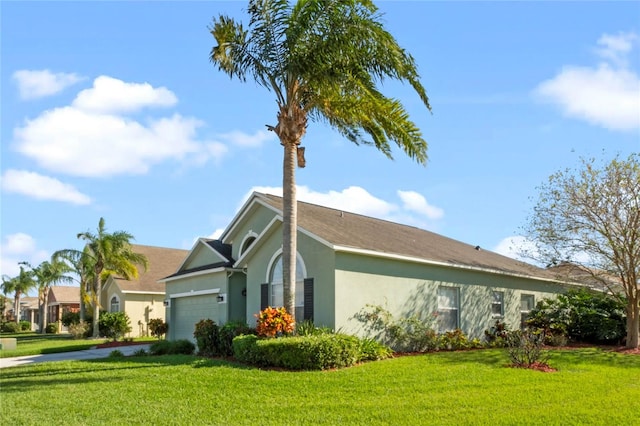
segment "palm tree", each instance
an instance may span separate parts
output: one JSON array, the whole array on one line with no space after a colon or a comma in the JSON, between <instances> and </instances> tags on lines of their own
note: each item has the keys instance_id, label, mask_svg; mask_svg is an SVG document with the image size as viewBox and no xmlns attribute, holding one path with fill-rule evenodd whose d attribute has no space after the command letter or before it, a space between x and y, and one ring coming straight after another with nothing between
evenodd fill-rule
<instances>
[{"instance_id":1,"label":"palm tree","mask_svg":"<svg viewBox=\"0 0 640 426\"><path fill-rule=\"evenodd\" d=\"M415 61L383 27L377 7L369 0L301 0L291 4L286 0L250 0L248 7L250 21L247 29L233 19L222 15L213 21L210 31L216 42L209 59L223 72L244 82L250 76L260 85L275 93L278 110L276 126L266 126L277 135L284 150L283 173L283 284L284 307L294 316L297 237L297 207L295 177L296 157L300 167L305 167L304 148L299 146L306 131L308 119L326 122L353 143L373 145L388 157L392 158L390 142L394 143L411 158L425 165L427 145L416 125L412 122L400 101L384 96L377 87L385 78L408 82L429 111L431 110L426 92L420 82Z\"/></svg>"},{"instance_id":2,"label":"palm tree","mask_svg":"<svg viewBox=\"0 0 640 426\"><path fill-rule=\"evenodd\" d=\"M19 324L20 318L20 298L36 285L32 271L28 271L22 266L20 266L20 273L15 277L9 277L5 275L2 278L2 290L5 295L14 292L14 310L15 322Z\"/></svg>"},{"instance_id":3,"label":"palm tree","mask_svg":"<svg viewBox=\"0 0 640 426\"><path fill-rule=\"evenodd\" d=\"M62 283L69 283L73 281L71 277L65 274L72 272L72 268L65 262L53 255L50 261L44 261L34 268L27 262L20 262L31 269L38 286L40 322L40 332L44 334L46 332L47 322L48 300L50 287Z\"/></svg>"},{"instance_id":4,"label":"palm tree","mask_svg":"<svg viewBox=\"0 0 640 426\"><path fill-rule=\"evenodd\" d=\"M89 266L91 268L83 270L84 278L81 277L81 290L84 282L89 285L91 302L93 313L93 338L99 337L99 318L100 306L99 302L103 284L109 276L115 275L128 279L137 278L138 272L136 265L142 265L146 271L148 261L144 255L134 252L130 242L134 238L130 233L123 231L117 231L109 234L106 230L104 218L100 218L96 235L89 231L80 233L76 236L87 243L82 251L74 250L61 250L55 253L54 256L69 259L82 268Z\"/></svg>"},{"instance_id":5,"label":"palm tree","mask_svg":"<svg viewBox=\"0 0 640 426\"><path fill-rule=\"evenodd\" d=\"M86 316L86 306L91 305L92 298L91 283L93 283L93 266L94 260L87 251L87 246L83 251L71 250L61 250L54 253L53 257L66 263L77 277L77 280L79 284L80 300L79 320L84 323Z\"/></svg>"}]
</instances>

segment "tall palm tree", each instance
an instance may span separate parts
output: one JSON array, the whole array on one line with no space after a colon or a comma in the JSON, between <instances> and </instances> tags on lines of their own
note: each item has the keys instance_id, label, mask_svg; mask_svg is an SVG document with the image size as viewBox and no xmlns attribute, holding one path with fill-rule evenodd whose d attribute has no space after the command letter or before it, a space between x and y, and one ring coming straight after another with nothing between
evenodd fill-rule
<instances>
[{"instance_id":1,"label":"tall palm tree","mask_svg":"<svg viewBox=\"0 0 640 426\"><path fill-rule=\"evenodd\" d=\"M19 324L20 318L20 303L22 295L27 294L29 290L35 287L36 281L34 280L32 271L25 270L24 266L20 266L20 271L18 275L14 277L3 276L1 286L4 294L14 293L14 310L15 322Z\"/></svg>"},{"instance_id":2,"label":"tall palm tree","mask_svg":"<svg viewBox=\"0 0 640 426\"><path fill-rule=\"evenodd\" d=\"M132 235L124 231L117 231L110 234L106 231L104 218L100 218L96 234L89 231L77 234L77 238L86 242L84 250L60 250L53 255L68 259L84 268L90 265L90 269L83 271L85 282L81 277L81 289L83 282L88 283L90 288L90 294L93 313L93 338L99 337L99 326L100 298L103 284L109 276L116 275L126 279L138 278L137 264L143 266L145 270L148 266L148 260L143 254L135 253L131 245Z\"/></svg>"},{"instance_id":3,"label":"tall palm tree","mask_svg":"<svg viewBox=\"0 0 640 426\"><path fill-rule=\"evenodd\" d=\"M276 126L266 126L277 135L284 150L283 174L283 292L285 309L294 316L297 237L297 207L295 177L295 163L304 168L304 148L300 147L309 119L327 123L355 144L373 145L388 157L392 157L390 142L394 143L411 158L422 164L427 164L427 144L399 100L384 96L377 88L385 78L408 82L427 109L431 110L426 92L420 82L414 58L400 47L392 35L384 29L377 7L369 0L300 0L292 4L286 0L251 0L248 5L249 23L248 29L232 18L222 15L213 21L210 31L216 42L209 59L223 72L244 82L251 76L258 84L275 93L278 110Z\"/></svg>"},{"instance_id":4,"label":"tall palm tree","mask_svg":"<svg viewBox=\"0 0 640 426\"><path fill-rule=\"evenodd\" d=\"M39 300L40 326L40 332L44 334L46 331L47 323L48 299L51 286L63 283L70 283L74 279L66 274L72 272L72 268L65 262L53 255L50 261L43 261L35 268L27 262L20 262L30 268L33 272L33 276L37 283Z\"/></svg>"}]
</instances>

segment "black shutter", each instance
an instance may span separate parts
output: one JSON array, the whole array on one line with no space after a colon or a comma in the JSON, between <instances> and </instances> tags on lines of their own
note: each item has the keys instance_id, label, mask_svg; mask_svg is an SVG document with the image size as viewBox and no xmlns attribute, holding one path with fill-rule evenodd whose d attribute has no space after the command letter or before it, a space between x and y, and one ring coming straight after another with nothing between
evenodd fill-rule
<instances>
[{"instance_id":1,"label":"black shutter","mask_svg":"<svg viewBox=\"0 0 640 426\"><path fill-rule=\"evenodd\" d=\"M260 302L260 310L263 310L269 306L269 284L267 283L262 283L260 287L260 293L261 297Z\"/></svg>"},{"instance_id":2,"label":"black shutter","mask_svg":"<svg viewBox=\"0 0 640 426\"><path fill-rule=\"evenodd\" d=\"M314 313L314 278L305 278L304 281L304 308L303 319L313 321Z\"/></svg>"}]
</instances>

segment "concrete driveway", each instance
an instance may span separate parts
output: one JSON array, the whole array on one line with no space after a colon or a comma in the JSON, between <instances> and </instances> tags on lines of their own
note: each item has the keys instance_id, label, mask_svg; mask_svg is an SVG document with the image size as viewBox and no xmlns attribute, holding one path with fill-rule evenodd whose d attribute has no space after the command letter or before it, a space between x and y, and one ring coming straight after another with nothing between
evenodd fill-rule
<instances>
[{"instance_id":1,"label":"concrete driveway","mask_svg":"<svg viewBox=\"0 0 640 426\"><path fill-rule=\"evenodd\" d=\"M30 355L10 358L0 358L0 368L4 368L37 363L46 362L72 360L79 360L96 359L108 357L112 351L117 350L128 356L141 349L149 351L150 343L143 345L134 345L109 348L95 348L86 350L60 353L34 355Z\"/></svg>"}]
</instances>

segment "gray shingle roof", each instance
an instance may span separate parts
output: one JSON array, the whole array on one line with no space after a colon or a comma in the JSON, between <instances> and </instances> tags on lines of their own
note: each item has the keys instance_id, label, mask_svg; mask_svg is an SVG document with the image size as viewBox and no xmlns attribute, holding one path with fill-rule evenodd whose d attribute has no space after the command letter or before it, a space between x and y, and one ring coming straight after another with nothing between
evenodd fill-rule
<instances>
[{"instance_id":1,"label":"gray shingle roof","mask_svg":"<svg viewBox=\"0 0 640 426\"><path fill-rule=\"evenodd\" d=\"M520 275L553 280L557 276L544 269L483 249L428 231L414 227L308 203L298 201L298 227L306 230L335 246L371 251L382 255L399 256L440 263L456 267L479 268L512 275ZM271 194L255 193L257 197L278 211L282 213L282 198Z\"/></svg>"}]
</instances>

